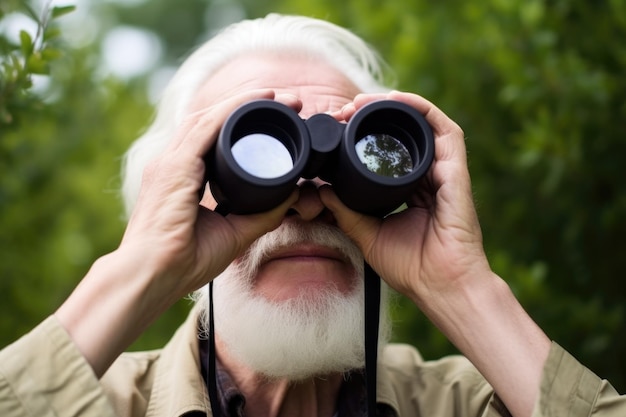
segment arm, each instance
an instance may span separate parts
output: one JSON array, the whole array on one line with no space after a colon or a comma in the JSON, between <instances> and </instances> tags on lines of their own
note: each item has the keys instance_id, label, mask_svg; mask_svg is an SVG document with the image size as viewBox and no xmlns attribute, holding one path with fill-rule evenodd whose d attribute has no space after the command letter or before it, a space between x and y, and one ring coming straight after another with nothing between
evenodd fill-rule
<instances>
[{"instance_id":1,"label":"arm","mask_svg":"<svg viewBox=\"0 0 626 417\"><path fill-rule=\"evenodd\" d=\"M617 417L626 415L626 396L620 396L607 380L603 380L581 364L567 352L554 343L544 369L544 373L540 388L540 396L532 417L564 415L571 416Z\"/></svg>"},{"instance_id":2,"label":"arm","mask_svg":"<svg viewBox=\"0 0 626 417\"><path fill-rule=\"evenodd\" d=\"M80 415L89 414L111 417L114 413L98 380L115 359L142 333L149 324L176 301L208 282L220 272L259 235L277 226L297 194L272 211L254 216L222 216L211 212L210 194L198 205L198 191L203 184L204 168L202 157L214 142L222 122L235 107L248 100L274 97L273 90L264 90L244 93L211 107L190 115L165 152L146 169L139 199L119 248L97 260L78 286L53 316L11 345L0 351L0 416ZM295 109L300 105L293 97L275 97Z\"/></svg>"},{"instance_id":3,"label":"arm","mask_svg":"<svg viewBox=\"0 0 626 417\"><path fill-rule=\"evenodd\" d=\"M105 417L116 417L101 385L64 330L54 317L49 317L30 332L12 344L0 350L0 416L6 417L45 416L82 416L89 415Z\"/></svg>"},{"instance_id":4,"label":"arm","mask_svg":"<svg viewBox=\"0 0 626 417\"><path fill-rule=\"evenodd\" d=\"M298 195L294 194L289 200L269 212L251 216L221 216L207 208L211 205L210 194L198 206L198 190L203 186L204 168L203 158L214 142L225 118L239 105L249 100L275 97L272 90L259 90L240 94L189 116L160 157L151 162L144 173L140 195L119 248L97 260L80 284L55 314L97 376L101 376L115 359L161 314L179 299L204 285L217 275L257 237L278 226L287 209ZM292 99L285 104L295 106L300 105Z\"/></svg>"},{"instance_id":5,"label":"arm","mask_svg":"<svg viewBox=\"0 0 626 417\"><path fill-rule=\"evenodd\" d=\"M473 202L463 133L459 127L434 105L416 95L394 92L387 95L358 95L352 104L342 110L343 119L348 120L357 108L374 99L387 98L406 102L423 113L435 132L435 160L420 190L412 197L407 210L382 220L357 214L344 207L328 187L322 191L323 201L334 213L340 226L359 246L370 264L390 286L411 299L474 364L490 383L514 416L530 416L538 396L543 367L550 349L550 341L526 313L515 298L506 283L491 271L483 249L481 232Z\"/></svg>"}]
</instances>

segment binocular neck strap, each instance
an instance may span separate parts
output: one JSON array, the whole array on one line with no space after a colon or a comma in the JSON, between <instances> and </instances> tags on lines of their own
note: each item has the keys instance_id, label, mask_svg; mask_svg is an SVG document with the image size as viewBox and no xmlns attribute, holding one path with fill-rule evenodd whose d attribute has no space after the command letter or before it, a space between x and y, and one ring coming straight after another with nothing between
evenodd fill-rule
<instances>
[{"instance_id":1,"label":"binocular neck strap","mask_svg":"<svg viewBox=\"0 0 626 417\"><path fill-rule=\"evenodd\" d=\"M207 369L207 387L211 410L212 417L222 417L221 403L218 397L216 359L215 332L213 302L213 281L210 281L208 289L209 305L208 356L207 360L208 364Z\"/></svg>"},{"instance_id":2,"label":"binocular neck strap","mask_svg":"<svg viewBox=\"0 0 626 417\"><path fill-rule=\"evenodd\" d=\"M365 311L364 315L365 331L365 371L367 402L367 417L376 417L377 367L378 345L381 290L381 280L377 273L365 261L364 266L364 291L365 295L364 306Z\"/></svg>"}]
</instances>

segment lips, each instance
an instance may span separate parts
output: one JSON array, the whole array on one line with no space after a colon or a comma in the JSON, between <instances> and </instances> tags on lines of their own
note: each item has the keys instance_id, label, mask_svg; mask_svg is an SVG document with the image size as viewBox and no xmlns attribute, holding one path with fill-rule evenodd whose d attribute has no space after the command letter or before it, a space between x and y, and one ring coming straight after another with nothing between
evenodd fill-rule
<instances>
[{"instance_id":1,"label":"lips","mask_svg":"<svg viewBox=\"0 0 626 417\"><path fill-rule=\"evenodd\" d=\"M323 246L307 244L303 244L301 245L291 246L278 249L270 254L264 261L263 264L273 261L280 260L295 260L303 261L321 259L332 260L344 263L349 263L348 259L338 250Z\"/></svg>"}]
</instances>

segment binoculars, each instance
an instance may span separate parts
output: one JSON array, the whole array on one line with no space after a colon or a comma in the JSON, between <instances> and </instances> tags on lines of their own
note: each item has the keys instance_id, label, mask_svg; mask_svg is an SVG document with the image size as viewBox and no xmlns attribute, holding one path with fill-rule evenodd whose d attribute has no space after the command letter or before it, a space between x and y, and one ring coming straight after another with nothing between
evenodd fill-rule
<instances>
[{"instance_id":1,"label":"binoculars","mask_svg":"<svg viewBox=\"0 0 626 417\"><path fill-rule=\"evenodd\" d=\"M416 189L418 181L430 167L434 154L434 140L431 128L421 114L413 108L401 102L389 100L375 101L359 109L347 123L340 123L328 114L316 114L304 121L292 108L271 100L257 100L242 105L227 118L219 135L216 146L205 156L207 181L222 213L249 214L269 210L284 201L294 189L300 179L319 178L331 184L335 192L345 205L356 211L375 216L384 216L403 204Z\"/></svg>"}]
</instances>

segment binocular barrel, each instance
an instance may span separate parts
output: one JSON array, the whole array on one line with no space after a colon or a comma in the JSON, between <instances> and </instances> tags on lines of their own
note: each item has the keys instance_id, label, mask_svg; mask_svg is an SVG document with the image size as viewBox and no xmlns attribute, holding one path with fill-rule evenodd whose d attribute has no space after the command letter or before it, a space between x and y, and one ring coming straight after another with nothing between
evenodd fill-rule
<instances>
[{"instance_id":1,"label":"binocular barrel","mask_svg":"<svg viewBox=\"0 0 626 417\"><path fill-rule=\"evenodd\" d=\"M317 114L306 120L301 119L295 111L280 103L270 100L258 100L244 104L232 113L223 126L216 145L205 158L208 181L213 195L223 211L239 214L248 214L269 210L286 199L301 178L311 179L317 177L332 184L339 198L351 209L370 215L383 216L402 205L415 190L420 179L430 167L434 154L434 140L432 130L422 115L412 107L397 101L385 100L372 102L358 110L347 124L339 122L327 114Z\"/></svg>"}]
</instances>

